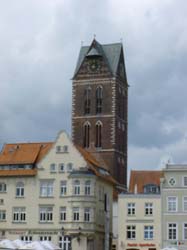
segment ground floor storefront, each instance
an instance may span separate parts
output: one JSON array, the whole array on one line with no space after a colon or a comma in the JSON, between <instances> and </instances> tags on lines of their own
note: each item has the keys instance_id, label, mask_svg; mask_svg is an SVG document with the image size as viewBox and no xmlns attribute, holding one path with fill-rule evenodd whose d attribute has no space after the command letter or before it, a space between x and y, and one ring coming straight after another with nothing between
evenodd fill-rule
<instances>
[{"instance_id":1,"label":"ground floor storefront","mask_svg":"<svg viewBox=\"0 0 187 250\"><path fill-rule=\"evenodd\" d=\"M11 229L7 230L0 230L0 240L6 239L13 240L19 239L25 242L29 243L33 241L50 241L56 245L57 246L64 250L102 250L104 249L105 240L104 233L95 232L84 232L80 229L74 232L64 232L64 230L34 230Z\"/></svg>"}]
</instances>

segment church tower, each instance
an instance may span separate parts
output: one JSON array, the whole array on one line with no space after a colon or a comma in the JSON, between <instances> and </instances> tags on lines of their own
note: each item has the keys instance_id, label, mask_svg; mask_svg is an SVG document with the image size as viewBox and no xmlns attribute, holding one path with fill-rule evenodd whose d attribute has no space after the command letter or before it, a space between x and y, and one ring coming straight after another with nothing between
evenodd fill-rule
<instances>
[{"instance_id":1,"label":"church tower","mask_svg":"<svg viewBox=\"0 0 187 250\"><path fill-rule=\"evenodd\" d=\"M72 136L73 142L91 153L102 164L100 165L107 168L118 182L127 186L127 136L128 114L128 86L126 74L123 47L121 43L108 44L102 45L94 39L90 46L82 46L79 55L73 79L72 114Z\"/></svg>"}]
</instances>

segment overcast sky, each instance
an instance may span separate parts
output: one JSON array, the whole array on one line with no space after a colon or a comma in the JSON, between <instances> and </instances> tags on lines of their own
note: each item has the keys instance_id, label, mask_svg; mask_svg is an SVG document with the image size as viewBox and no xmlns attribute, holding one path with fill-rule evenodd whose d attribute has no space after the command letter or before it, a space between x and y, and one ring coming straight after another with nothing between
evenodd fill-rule
<instances>
[{"instance_id":1,"label":"overcast sky","mask_svg":"<svg viewBox=\"0 0 187 250\"><path fill-rule=\"evenodd\" d=\"M64 128L70 135L71 129L71 78L73 74L82 40L84 45L89 45L96 33L96 39L101 43L110 43L123 41L128 81L130 85L129 92L129 169L158 169L169 160L175 163L187 163L187 13L187 0L181 0L59 0L7 0L0 2L0 143L27 141L43 141L54 140L58 131Z\"/></svg>"}]
</instances>

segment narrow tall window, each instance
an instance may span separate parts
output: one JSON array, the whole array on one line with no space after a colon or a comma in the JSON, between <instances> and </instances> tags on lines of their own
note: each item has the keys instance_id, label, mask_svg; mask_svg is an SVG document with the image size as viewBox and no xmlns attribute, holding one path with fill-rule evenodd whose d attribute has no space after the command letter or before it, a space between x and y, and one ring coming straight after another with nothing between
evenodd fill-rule
<instances>
[{"instance_id":1,"label":"narrow tall window","mask_svg":"<svg viewBox=\"0 0 187 250\"><path fill-rule=\"evenodd\" d=\"M91 89L89 86L85 91L85 95L84 99L85 97L84 106L84 113L86 114L90 114L91 106Z\"/></svg>"},{"instance_id":2,"label":"narrow tall window","mask_svg":"<svg viewBox=\"0 0 187 250\"><path fill-rule=\"evenodd\" d=\"M100 85L98 88L97 86L96 93L96 114L98 114L102 112L102 105L103 93L103 89Z\"/></svg>"},{"instance_id":3,"label":"narrow tall window","mask_svg":"<svg viewBox=\"0 0 187 250\"><path fill-rule=\"evenodd\" d=\"M99 120L96 124L96 139L95 146L97 147L101 147L102 145L102 124Z\"/></svg>"},{"instance_id":4,"label":"narrow tall window","mask_svg":"<svg viewBox=\"0 0 187 250\"><path fill-rule=\"evenodd\" d=\"M80 181L79 180L75 180L74 183L74 195L80 195Z\"/></svg>"},{"instance_id":5,"label":"narrow tall window","mask_svg":"<svg viewBox=\"0 0 187 250\"><path fill-rule=\"evenodd\" d=\"M83 139L83 144L84 148L88 148L90 144L90 124L87 122L86 122L83 127L83 131L84 129L83 134L84 134Z\"/></svg>"},{"instance_id":6,"label":"narrow tall window","mask_svg":"<svg viewBox=\"0 0 187 250\"><path fill-rule=\"evenodd\" d=\"M24 183L22 182L18 182L16 185L16 197L24 197Z\"/></svg>"}]
</instances>

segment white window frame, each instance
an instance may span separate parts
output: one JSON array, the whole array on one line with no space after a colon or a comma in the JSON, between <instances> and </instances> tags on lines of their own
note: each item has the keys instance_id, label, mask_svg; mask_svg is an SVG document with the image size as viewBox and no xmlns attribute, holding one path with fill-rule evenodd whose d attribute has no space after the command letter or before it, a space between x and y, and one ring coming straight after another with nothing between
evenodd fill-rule
<instances>
[{"instance_id":1,"label":"white window frame","mask_svg":"<svg viewBox=\"0 0 187 250\"><path fill-rule=\"evenodd\" d=\"M73 170L73 165L70 161L67 165L67 172L72 172Z\"/></svg>"},{"instance_id":2,"label":"white window frame","mask_svg":"<svg viewBox=\"0 0 187 250\"><path fill-rule=\"evenodd\" d=\"M154 238L154 226L152 225L144 225L144 240L153 240ZM145 231L146 232L148 233L148 237L146 239L145 235ZM151 234L152 232L152 236L151 238Z\"/></svg>"},{"instance_id":3,"label":"white window frame","mask_svg":"<svg viewBox=\"0 0 187 250\"><path fill-rule=\"evenodd\" d=\"M136 206L135 202L130 202L128 203L127 204L127 216L135 216L136 214Z\"/></svg>"},{"instance_id":4,"label":"white window frame","mask_svg":"<svg viewBox=\"0 0 187 250\"><path fill-rule=\"evenodd\" d=\"M80 180L74 180L73 183L73 194L76 195L80 195L80 185L81 187L80 183L81 185Z\"/></svg>"},{"instance_id":5,"label":"white window frame","mask_svg":"<svg viewBox=\"0 0 187 250\"><path fill-rule=\"evenodd\" d=\"M86 180L85 183L85 191L84 189L85 193L86 196L90 196L91 194L91 181L90 180Z\"/></svg>"},{"instance_id":6,"label":"white window frame","mask_svg":"<svg viewBox=\"0 0 187 250\"><path fill-rule=\"evenodd\" d=\"M60 163L59 166L59 172L65 172L65 164L64 163ZM61 168L63 165L63 169Z\"/></svg>"},{"instance_id":7,"label":"white window frame","mask_svg":"<svg viewBox=\"0 0 187 250\"><path fill-rule=\"evenodd\" d=\"M151 202L146 202L144 208L145 216L153 216L153 203ZM146 212L147 210L147 214Z\"/></svg>"},{"instance_id":8,"label":"white window frame","mask_svg":"<svg viewBox=\"0 0 187 250\"><path fill-rule=\"evenodd\" d=\"M126 228L126 239L129 240L136 240L136 225L127 225ZM131 237L129 239L128 236L128 231L132 232L131 233ZM132 233L135 233L135 236L133 237L132 238Z\"/></svg>"},{"instance_id":9,"label":"white window frame","mask_svg":"<svg viewBox=\"0 0 187 250\"><path fill-rule=\"evenodd\" d=\"M182 198L183 202L183 212L187 212L187 200L187 196L183 196L183 200ZM185 204L186 202L186 211L185 208ZM186 200L186 201L185 201L185 200Z\"/></svg>"},{"instance_id":10,"label":"white window frame","mask_svg":"<svg viewBox=\"0 0 187 250\"><path fill-rule=\"evenodd\" d=\"M53 206L40 206L39 209L39 222L42 223L49 223L53 222Z\"/></svg>"},{"instance_id":11,"label":"white window frame","mask_svg":"<svg viewBox=\"0 0 187 250\"><path fill-rule=\"evenodd\" d=\"M187 240L187 237L185 238L185 228L187 232L187 229L187 222L184 222L183 225L183 240ZM186 237L187 235L187 234L186 232ZM185 227L185 225L186 225L186 226Z\"/></svg>"},{"instance_id":12,"label":"white window frame","mask_svg":"<svg viewBox=\"0 0 187 250\"><path fill-rule=\"evenodd\" d=\"M24 197L24 183L22 182L17 182L16 185L16 196L17 198Z\"/></svg>"},{"instance_id":13,"label":"white window frame","mask_svg":"<svg viewBox=\"0 0 187 250\"><path fill-rule=\"evenodd\" d=\"M50 235L41 235L40 237L39 235L39 240L42 241L52 241L52 236Z\"/></svg>"},{"instance_id":14,"label":"white window frame","mask_svg":"<svg viewBox=\"0 0 187 250\"><path fill-rule=\"evenodd\" d=\"M54 187L54 180L40 180L40 197L53 197Z\"/></svg>"},{"instance_id":15,"label":"white window frame","mask_svg":"<svg viewBox=\"0 0 187 250\"><path fill-rule=\"evenodd\" d=\"M88 208L84 208L84 222L90 222L91 220L91 208L87 207Z\"/></svg>"},{"instance_id":16,"label":"white window frame","mask_svg":"<svg viewBox=\"0 0 187 250\"><path fill-rule=\"evenodd\" d=\"M60 185L60 196L66 196L67 194L67 181L65 180L61 180Z\"/></svg>"},{"instance_id":17,"label":"white window frame","mask_svg":"<svg viewBox=\"0 0 187 250\"><path fill-rule=\"evenodd\" d=\"M2 221L6 221L6 210L0 210L0 219L1 223Z\"/></svg>"},{"instance_id":18,"label":"white window frame","mask_svg":"<svg viewBox=\"0 0 187 250\"><path fill-rule=\"evenodd\" d=\"M4 193L7 192L7 187L6 183L2 182L0 184L0 193Z\"/></svg>"},{"instance_id":19,"label":"white window frame","mask_svg":"<svg viewBox=\"0 0 187 250\"><path fill-rule=\"evenodd\" d=\"M79 207L73 207L73 220L74 222L79 221L80 221L80 211Z\"/></svg>"},{"instance_id":20,"label":"white window frame","mask_svg":"<svg viewBox=\"0 0 187 250\"><path fill-rule=\"evenodd\" d=\"M168 222L167 225L167 237L168 241L175 240L175 241L178 240L178 223L174 222ZM175 224L176 226L176 239L169 239L169 224Z\"/></svg>"},{"instance_id":21,"label":"white window frame","mask_svg":"<svg viewBox=\"0 0 187 250\"><path fill-rule=\"evenodd\" d=\"M25 243L31 243L33 238L31 235L22 235L21 237L20 235L20 240L24 242Z\"/></svg>"},{"instance_id":22,"label":"white window frame","mask_svg":"<svg viewBox=\"0 0 187 250\"><path fill-rule=\"evenodd\" d=\"M167 211L173 213L177 212L178 210L178 198L175 196L168 196L167 199ZM174 210L169 210L169 199L171 198L175 198L176 202L175 201L176 205L176 209Z\"/></svg>"},{"instance_id":23,"label":"white window frame","mask_svg":"<svg viewBox=\"0 0 187 250\"><path fill-rule=\"evenodd\" d=\"M69 236L59 236L59 247L63 250L71 250L72 249L71 246L71 237Z\"/></svg>"},{"instance_id":24,"label":"white window frame","mask_svg":"<svg viewBox=\"0 0 187 250\"><path fill-rule=\"evenodd\" d=\"M16 223L21 223L26 222L26 207L13 207L13 222Z\"/></svg>"},{"instance_id":25,"label":"white window frame","mask_svg":"<svg viewBox=\"0 0 187 250\"><path fill-rule=\"evenodd\" d=\"M61 221L66 221L67 219L67 211L66 207L60 207L60 221L63 222Z\"/></svg>"},{"instance_id":26,"label":"white window frame","mask_svg":"<svg viewBox=\"0 0 187 250\"><path fill-rule=\"evenodd\" d=\"M56 171L56 164L55 163L51 163L50 166L50 171L51 173L55 173Z\"/></svg>"}]
</instances>

